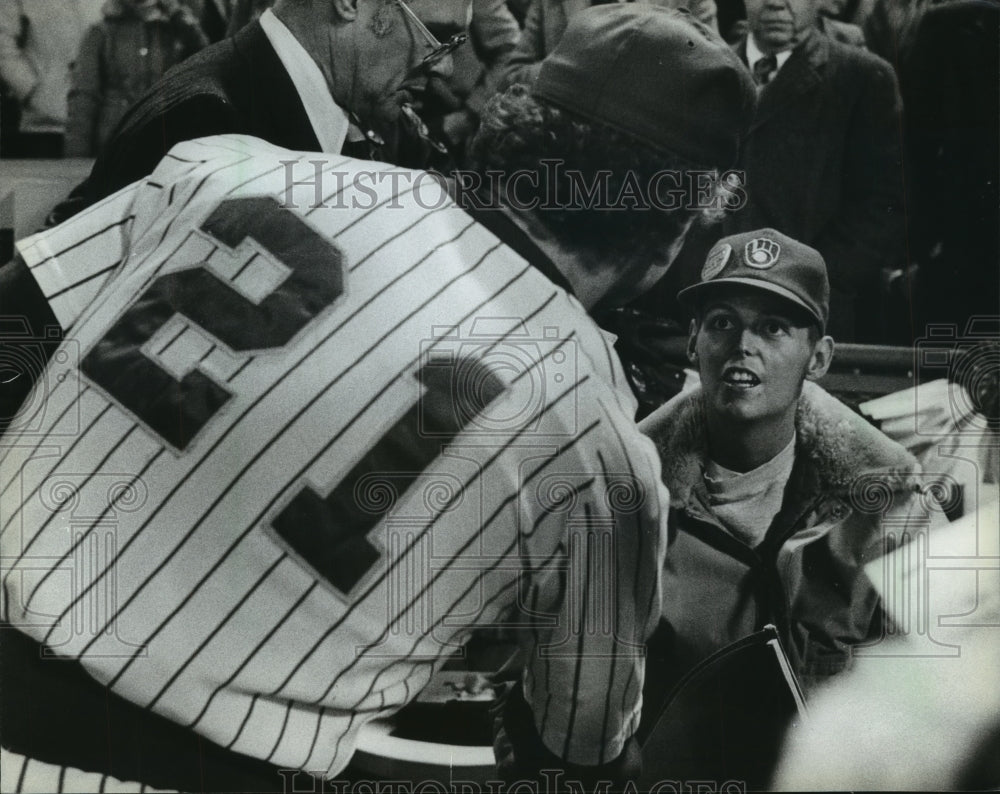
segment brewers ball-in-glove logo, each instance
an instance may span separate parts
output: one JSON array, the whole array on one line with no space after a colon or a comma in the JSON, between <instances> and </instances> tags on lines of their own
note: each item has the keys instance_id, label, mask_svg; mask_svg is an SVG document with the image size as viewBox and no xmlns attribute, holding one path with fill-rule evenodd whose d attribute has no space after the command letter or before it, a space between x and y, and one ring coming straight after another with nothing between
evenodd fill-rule
<instances>
[{"instance_id":1,"label":"brewers ball-in-glove logo","mask_svg":"<svg viewBox=\"0 0 1000 794\"><path fill-rule=\"evenodd\" d=\"M707 257L701 275L702 280L705 281L712 279L724 269L732 253L732 247L728 244L724 244L712 250Z\"/></svg>"},{"instance_id":2,"label":"brewers ball-in-glove logo","mask_svg":"<svg viewBox=\"0 0 1000 794\"><path fill-rule=\"evenodd\" d=\"M745 261L748 266L759 269L769 269L775 265L779 257L781 249L779 244L772 240L764 238L755 238L746 244L744 254Z\"/></svg>"}]
</instances>

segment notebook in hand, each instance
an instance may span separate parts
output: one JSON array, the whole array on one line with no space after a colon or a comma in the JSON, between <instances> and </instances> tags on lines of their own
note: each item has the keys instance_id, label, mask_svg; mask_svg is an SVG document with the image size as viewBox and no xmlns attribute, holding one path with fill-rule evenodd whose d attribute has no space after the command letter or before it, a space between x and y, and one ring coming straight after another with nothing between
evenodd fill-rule
<instances>
[{"instance_id":1,"label":"notebook in hand","mask_svg":"<svg viewBox=\"0 0 1000 794\"><path fill-rule=\"evenodd\" d=\"M666 781L679 782L681 791L688 782L714 782L714 791L766 789L778 759L785 733L802 723L806 713L801 690L780 643L776 629L770 625L717 651L685 674L664 701L659 716L643 742L643 773L638 790L649 791ZM647 675L655 675L657 670L647 669Z\"/></svg>"}]
</instances>

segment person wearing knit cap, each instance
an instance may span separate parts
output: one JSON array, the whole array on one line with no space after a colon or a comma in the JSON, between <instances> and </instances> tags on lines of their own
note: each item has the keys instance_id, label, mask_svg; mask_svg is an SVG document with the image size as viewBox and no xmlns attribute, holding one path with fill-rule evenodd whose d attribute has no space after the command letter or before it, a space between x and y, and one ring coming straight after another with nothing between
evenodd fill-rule
<instances>
[{"instance_id":1,"label":"person wearing knit cap","mask_svg":"<svg viewBox=\"0 0 1000 794\"><path fill-rule=\"evenodd\" d=\"M54 229L19 243L19 258L0 269L0 312L17 313L54 341L60 328L83 354L52 361L89 387L58 392L70 402L97 400L104 411L73 448L71 475L98 470L119 441L121 460L167 467L150 469L148 510L133 511L122 534L157 538L121 551L154 573L124 583L114 632L75 633L52 665L42 648L61 640L57 616L75 602L79 582L37 572L38 555L21 555L14 541L31 535L57 567L72 538L41 509L25 510L24 530L0 537L3 557L19 560L5 573L7 617L21 642L23 666L4 653L5 671L74 672L104 709L141 716L71 733L77 766L174 790L287 791L289 769L342 780L370 721L391 717L411 702L476 630L503 625L515 633L524 652L516 683L504 695L495 742L499 778L548 784L554 769L591 791L635 777L646 640L658 622L668 500L655 449L634 423L636 403L612 343L590 313L625 300L665 271L696 210L668 204L654 191L663 169L724 169L734 162L756 98L750 74L720 37L684 13L638 4L605 4L578 14L530 90L514 89L487 105L475 144L480 169L453 201L432 175L341 156L289 151L249 136L216 136L178 144L152 175ZM371 22L407 35L415 50L429 40L403 0L356 0ZM0 383L0 405L12 438L24 436L16 390L30 386L35 368ZM4 732L5 746L27 757L52 757L49 732ZM5 681L0 689L36 709L49 688ZM65 414L53 408L40 416L36 440ZM115 559L87 569L102 581L114 572ZM93 709L60 708L60 727ZM144 642L116 652L112 635ZM128 736L105 734L117 724L138 725Z\"/></svg>"},{"instance_id":2,"label":"person wearing knit cap","mask_svg":"<svg viewBox=\"0 0 1000 794\"><path fill-rule=\"evenodd\" d=\"M519 251L571 291L591 315L622 304L657 281L668 268L698 210L664 203L654 193L658 175L728 168L736 161L744 131L756 105L752 77L716 33L685 12L643 4L602 4L574 16L555 50L542 62L537 79L530 86L514 85L490 101L469 152L474 173L500 177L469 191L485 208L467 207L471 214L507 241L521 240ZM597 749L586 762L563 754L574 747L551 730L563 717L596 727L606 719L606 702L585 698L573 679L537 678L530 674L510 692L496 730L495 749L500 775L508 780L538 778L539 769L566 769L569 776L596 787L603 779L621 782L637 773L640 762L635 738L627 738L614 759ZM635 707L622 702L611 724L635 726L620 717ZM622 662L606 671L612 692ZM635 401L629 393L629 415L634 417ZM638 602L631 605L640 614L645 610ZM606 724L597 733L611 736Z\"/></svg>"},{"instance_id":3,"label":"person wearing knit cap","mask_svg":"<svg viewBox=\"0 0 1000 794\"><path fill-rule=\"evenodd\" d=\"M944 515L922 491L919 466L913 456L816 384L831 366L835 343L828 334L830 288L824 259L815 249L767 227L723 238L708 253L699 282L681 292L677 299L692 312L687 355L700 376L700 386L671 400L639 424L657 446L671 500L670 541L664 572L663 625L657 636L670 638L647 657L649 677L666 691L697 663L728 644L772 624L777 625L785 653L808 696L815 685L849 666L855 645L880 642L885 633L879 596L862 567L885 551L886 532L944 523ZM887 494L885 504L873 505L858 496L866 486Z\"/></svg>"},{"instance_id":4,"label":"person wearing knit cap","mask_svg":"<svg viewBox=\"0 0 1000 794\"><path fill-rule=\"evenodd\" d=\"M446 78L453 69L451 53L465 36L443 43L436 40L402 0L278 0L233 35L203 49L164 74L131 104L108 138L87 179L53 210L45 224L54 226L132 182L147 177L175 143L212 135L231 134L250 135L289 149L322 152L422 168L432 162L440 144L430 139L418 113L431 78Z\"/></svg>"},{"instance_id":5,"label":"person wearing knit cap","mask_svg":"<svg viewBox=\"0 0 1000 794\"><path fill-rule=\"evenodd\" d=\"M625 2L639 2L671 8L687 8L694 17L714 30L718 30L716 14L716 0L530 0L524 19L524 23L517 44L502 73L500 84L504 88L515 83L531 84L537 76L542 62L556 47L573 17L588 7L604 3Z\"/></svg>"},{"instance_id":6,"label":"person wearing knit cap","mask_svg":"<svg viewBox=\"0 0 1000 794\"><path fill-rule=\"evenodd\" d=\"M666 194L688 173L725 170L734 164L755 105L752 78L733 52L727 53L719 35L684 12L642 4L608 4L586 9L573 19L556 49L543 62L537 79L531 86L515 85L493 99L469 150L472 169L480 174L499 174L478 193L521 226L571 279L585 281L577 294L592 313L622 304L650 287L665 273L698 211ZM590 295L600 283L600 295Z\"/></svg>"}]
</instances>

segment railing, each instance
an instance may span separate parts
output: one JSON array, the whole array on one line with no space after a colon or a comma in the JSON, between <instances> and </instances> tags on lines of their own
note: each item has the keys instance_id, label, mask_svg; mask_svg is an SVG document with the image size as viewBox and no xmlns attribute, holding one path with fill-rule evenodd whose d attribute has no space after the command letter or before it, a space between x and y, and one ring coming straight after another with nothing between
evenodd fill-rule
<instances>
[{"instance_id":1,"label":"railing","mask_svg":"<svg viewBox=\"0 0 1000 794\"><path fill-rule=\"evenodd\" d=\"M819 384L853 407L872 398L911 388L930 381L944 378L964 385L978 411L993 419L1000 418L1000 318L973 318L962 332L952 326L930 327L926 336L913 347L837 343L831 368ZM650 410L680 389L684 379L683 370L691 367L687 354L687 335L675 324L624 311L617 315L611 327L620 336L618 348L644 411Z\"/></svg>"}]
</instances>

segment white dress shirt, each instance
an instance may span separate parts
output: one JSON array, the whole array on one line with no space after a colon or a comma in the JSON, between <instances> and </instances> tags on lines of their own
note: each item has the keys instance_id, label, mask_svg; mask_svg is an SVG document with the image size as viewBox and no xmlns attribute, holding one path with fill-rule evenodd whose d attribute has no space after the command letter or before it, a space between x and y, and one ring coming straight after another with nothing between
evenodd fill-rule
<instances>
[{"instance_id":1,"label":"white dress shirt","mask_svg":"<svg viewBox=\"0 0 1000 794\"><path fill-rule=\"evenodd\" d=\"M755 63L767 55L758 46L755 41L752 33L747 36L746 47L747 45L747 61L749 68L752 74ZM772 81L792 53L793 49L789 49L776 53L777 67L771 77Z\"/></svg>"},{"instance_id":2,"label":"white dress shirt","mask_svg":"<svg viewBox=\"0 0 1000 794\"><path fill-rule=\"evenodd\" d=\"M290 31L271 9L267 9L260 17L261 27L285 68L300 98L322 151L328 153L340 153L346 141L364 140L364 135L350 120L347 112L334 101L327 82L317 64Z\"/></svg>"}]
</instances>

